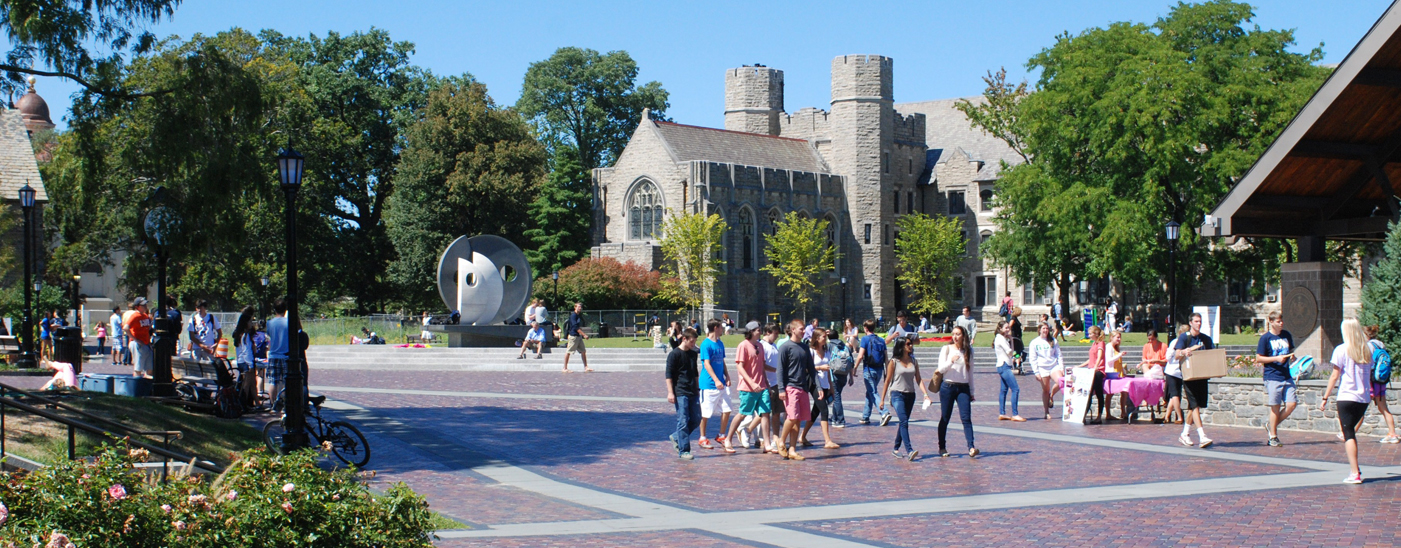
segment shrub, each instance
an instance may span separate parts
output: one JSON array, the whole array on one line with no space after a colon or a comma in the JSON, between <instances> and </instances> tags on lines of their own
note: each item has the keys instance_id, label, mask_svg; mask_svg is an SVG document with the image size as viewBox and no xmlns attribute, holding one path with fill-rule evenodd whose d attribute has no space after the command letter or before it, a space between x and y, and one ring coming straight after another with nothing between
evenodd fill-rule
<instances>
[{"instance_id":1,"label":"shrub","mask_svg":"<svg viewBox=\"0 0 1401 548\"><path fill-rule=\"evenodd\" d=\"M548 274L537 279L534 284L535 296L552 303L550 309L566 310L571 307L562 303L583 302L586 308L595 310L665 308L673 305L658 298L662 288L660 272L650 270L631 261L624 263L612 258L585 258L559 272L558 299L555 298L554 282Z\"/></svg>"},{"instance_id":2,"label":"shrub","mask_svg":"<svg viewBox=\"0 0 1401 548\"><path fill-rule=\"evenodd\" d=\"M431 514L424 499L399 483L382 495L372 495L356 475L346 470L326 471L317 467L317 453L309 450L278 457L257 448L246 453L210 484L197 475L162 484L148 483L145 474L133 468L133 462L146 460L140 449L127 454L109 446L92 461L66 461L33 473L0 474L0 538L20 546L72 543L75 547L267 547L290 546L359 547L431 547Z\"/></svg>"},{"instance_id":3,"label":"shrub","mask_svg":"<svg viewBox=\"0 0 1401 548\"><path fill-rule=\"evenodd\" d=\"M1361 298L1361 308L1357 318L1365 325L1375 325L1379 327L1377 338L1392 349L1401 348L1401 304L1401 226L1391 222L1380 260L1369 269L1367 278L1362 285Z\"/></svg>"}]
</instances>

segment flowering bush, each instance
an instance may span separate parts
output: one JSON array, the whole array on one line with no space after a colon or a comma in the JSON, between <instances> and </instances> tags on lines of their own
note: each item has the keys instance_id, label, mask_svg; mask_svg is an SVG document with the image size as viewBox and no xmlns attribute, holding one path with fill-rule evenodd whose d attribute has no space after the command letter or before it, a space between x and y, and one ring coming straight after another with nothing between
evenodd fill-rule
<instances>
[{"instance_id":1,"label":"flowering bush","mask_svg":"<svg viewBox=\"0 0 1401 548\"><path fill-rule=\"evenodd\" d=\"M658 297L662 288L660 272L650 270L632 261L623 263L611 258L583 259L560 271L558 286L559 302L554 302L554 285L549 273L544 273L534 284L535 296L551 301L551 309L566 310L572 307L572 302L583 302L586 308L595 310L610 309L668 307L673 304Z\"/></svg>"},{"instance_id":2,"label":"flowering bush","mask_svg":"<svg viewBox=\"0 0 1401 548\"><path fill-rule=\"evenodd\" d=\"M431 547L432 536L431 514L424 499L400 483L381 495L372 495L356 475L348 471L326 471L316 466L317 454L307 450L280 458L257 448L246 453L210 484L196 475L162 484L148 484L146 475L132 466L136 456L108 447L92 461L67 461L33 473L0 474L0 546L111 547L269 547L292 546L357 547Z\"/></svg>"}]
</instances>

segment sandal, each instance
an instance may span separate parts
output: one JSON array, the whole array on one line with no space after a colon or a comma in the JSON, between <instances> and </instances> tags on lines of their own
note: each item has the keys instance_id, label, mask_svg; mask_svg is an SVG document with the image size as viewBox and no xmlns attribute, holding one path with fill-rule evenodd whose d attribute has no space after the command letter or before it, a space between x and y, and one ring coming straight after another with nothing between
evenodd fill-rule
<instances>
[{"instance_id":1,"label":"sandal","mask_svg":"<svg viewBox=\"0 0 1401 548\"><path fill-rule=\"evenodd\" d=\"M841 446L833 442L828 442L824 444L824 449L839 449Z\"/></svg>"}]
</instances>

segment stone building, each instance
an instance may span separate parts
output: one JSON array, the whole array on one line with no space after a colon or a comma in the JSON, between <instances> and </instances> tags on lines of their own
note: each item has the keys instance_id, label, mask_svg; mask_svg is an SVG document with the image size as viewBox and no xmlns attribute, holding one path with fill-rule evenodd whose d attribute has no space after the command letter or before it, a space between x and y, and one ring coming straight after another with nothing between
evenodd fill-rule
<instances>
[{"instance_id":1,"label":"stone building","mask_svg":"<svg viewBox=\"0 0 1401 548\"><path fill-rule=\"evenodd\" d=\"M0 203L4 209L3 216L12 221L3 238L14 268L5 274L0 284L11 286L19 284L23 276L23 216L19 201L18 191L27 184L36 191L36 203L32 215L34 227L32 244L39 250L43 242L43 213L48 196L39 172L35 149L31 143L31 136L34 132L51 130L54 126L50 118L47 105L35 92L31 78L29 90L17 100L11 109L0 109ZM39 253L31 266L36 279L42 278L45 253Z\"/></svg>"},{"instance_id":2,"label":"stone building","mask_svg":"<svg viewBox=\"0 0 1401 548\"><path fill-rule=\"evenodd\" d=\"M1015 165L1023 160L1006 143L973 127L956 105L961 99L894 103L892 58L875 55L842 55L831 60L831 110L807 108L785 111L783 71L759 65L728 69L725 74L725 122L723 130L657 121L645 116L614 165L594 170L595 217L592 255L659 268L662 259L658 241L663 217L682 211L719 213L731 227L724 241L725 274L717 281L716 308L736 310L744 320L775 312L786 316L798 309L760 269L764 255L764 234L772 231L773 222L789 212L829 220L828 240L840 254L833 271L821 280L822 295L807 312L823 319L882 317L890 319L909 302L894 276L895 223L900 216L914 212L954 216L963 220L968 247L950 309L969 305L980 319L993 320L1004 293L1009 291L1029 321L1051 309L1059 288L1031 288L979 256L979 246L994 233L994 191L1003 163ZM1261 325L1265 314L1278 307L1278 287L1253 287L1249 282L1197 283L1192 305L1221 305L1226 329L1242 324ZM1109 279L1075 280L1070 292L1072 310L1112 296L1139 321L1167 305L1140 298L1137 290ZM1349 278L1346 302L1355 307L1359 282Z\"/></svg>"}]
</instances>

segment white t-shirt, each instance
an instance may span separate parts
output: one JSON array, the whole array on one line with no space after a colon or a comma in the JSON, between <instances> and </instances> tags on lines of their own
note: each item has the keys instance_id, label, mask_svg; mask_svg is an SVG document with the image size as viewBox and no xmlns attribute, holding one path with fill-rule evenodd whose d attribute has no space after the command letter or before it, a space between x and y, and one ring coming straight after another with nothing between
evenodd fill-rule
<instances>
[{"instance_id":1,"label":"white t-shirt","mask_svg":"<svg viewBox=\"0 0 1401 548\"><path fill-rule=\"evenodd\" d=\"M544 324L549 322L549 314L546 307L542 306L539 306L534 309L535 318L538 323Z\"/></svg>"},{"instance_id":2,"label":"white t-shirt","mask_svg":"<svg viewBox=\"0 0 1401 548\"><path fill-rule=\"evenodd\" d=\"M207 313L204 315L195 314L188 326L188 331L191 335L192 339L199 340L202 344L213 347L218 341L218 333L222 328L216 317Z\"/></svg>"},{"instance_id":3,"label":"white t-shirt","mask_svg":"<svg viewBox=\"0 0 1401 548\"><path fill-rule=\"evenodd\" d=\"M764 353L764 360L766 368L766 378L770 386L779 386L779 375L777 369L780 365L779 353L777 347L765 340L760 340ZM775 369L772 372L767 369L771 367Z\"/></svg>"},{"instance_id":4,"label":"white t-shirt","mask_svg":"<svg viewBox=\"0 0 1401 548\"><path fill-rule=\"evenodd\" d=\"M1175 353L1178 341L1178 337L1174 337L1168 346L1166 354L1166 366L1164 370L1164 374L1181 379L1182 377L1181 368Z\"/></svg>"},{"instance_id":5,"label":"white t-shirt","mask_svg":"<svg viewBox=\"0 0 1401 548\"><path fill-rule=\"evenodd\" d=\"M1348 353L1345 345L1338 345L1333 352L1330 362L1341 373L1337 388L1336 401L1346 401L1360 403L1368 403L1370 399L1370 385L1372 373L1372 363L1358 363L1352 360Z\"/></svg>"},{"instance_id":6,"label":"white t-shirt","mask_svg":"<svg viewBox=\"0 0 1401 548\"><path fill-rule=\"evenodd\" d=\"M809 349L812 355L815 367L820 366L829 365L830 359L830 347L820 356L817 350ZM818 369L817 372L817 378L820 389L828 390L831 388L829 379L831 371Z\"/></svg>"}]
</instances>

